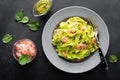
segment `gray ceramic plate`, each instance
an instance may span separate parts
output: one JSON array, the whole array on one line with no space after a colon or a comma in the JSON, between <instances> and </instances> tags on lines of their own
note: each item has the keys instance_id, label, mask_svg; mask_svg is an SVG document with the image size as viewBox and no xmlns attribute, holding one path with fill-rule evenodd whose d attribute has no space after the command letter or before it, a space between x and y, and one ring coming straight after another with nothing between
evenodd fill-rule
<instances>
[{"instance_id":1,"label":"gray ceramic plate","mask_svg":"<svg viewBox=\"0 0 120 80\"><path fill-rule=\"evenodd\" d=\"M105 56L107 53L107 52L109 45L109 35L108 30L106 25L102 19L98 14L91 10L87 8L78 6L70 6L72 7L67 7L62 9L58 11L53 15L51 17L46 24L43 31L42 38L42 43L45 54L50 62L56 67L61 70L69 73L82 73L90 70L96 67L100 62L101 61L99 56L98 52L97 52L91 56L86 60L82 62L76 63L72 63L65 60L59 57L56 52L54 48L51 43L53 32L56 27L56 25L64 19L69 17L72 16L81 16L86 18L93 17L96 22L97 26L98 24L99 35L99 39L102 50Z\"/></svg>"}]
</instances>

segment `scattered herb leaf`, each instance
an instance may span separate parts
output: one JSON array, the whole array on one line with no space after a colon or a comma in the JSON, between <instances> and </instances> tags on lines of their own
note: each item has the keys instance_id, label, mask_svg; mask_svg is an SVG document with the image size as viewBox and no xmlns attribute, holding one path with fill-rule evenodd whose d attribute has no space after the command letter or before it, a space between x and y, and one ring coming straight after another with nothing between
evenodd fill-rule
<instances>
[{"instance_id":1,"label":"scattered herb leaf","mask_svg":"<svg viewBox=\"0 0 120 80\"><path fill-rule=\"evenodd\" d=\"M28 26L30 30L34 31L38 30L40 26L39 27L39 23L35 21L32 21L28 23L27 26Z\"/></svg>"},{"instance_id":2,"label":"scattered herb leaf","mask_svg":"<svg viewBox=\"0 0 120 80\"><path fill-rule=\"evenodd\" d=\"M12 35L8 34L5 34L2 38L2 42L5 43L9 43L12 39Z\"/></svg>"},{"instance_id":3,"label":"scattered herb leaf","mask_svg":"<svg viewBox=\"0 0 120 80\"><path fill-rule=\"evenodd\" d=\"M115 55L110 55L109 58L109 62L112 63L116 63L118 61L118 57Z\"/></svg>"},{"instance_id":4,"label":"scattered herb leaf","mask_svg":"<svg viewBox=\"0 0 120 80\"><path fill-rule=\"evenodd\" d=\"M15 20L18 22L26 24L29 28L30 30L35 31L39 29L39 27L40 27L38 22L37 21L33 21L29 22L29 17L28 16L24 16L23 11L22 9L21 11L17 12L15 16Z\"/></svg>"},{"instance_id":5,"label":"scattered herb leaf","mask_svg":"<svg viewBox=\"0 0 120 80\"><path fill-rule=\"evenodd\" d=\"M20 65L24 65L27 64L29 60L29 56L27 55L22 55L20 56L18 61Z\"/></svg>"},{"instance_id":6,"label":"scattered herb leaf","mask_svg":"<svg viewBox=\"0 0 120 80\"><path fill-rule=\"evenodd\" d=\"M24 15L23 14L23 10L19 11L18 11L15 16L15 20L17 21L21 21L23 19Z\"/></svg>"},{"instance_id":7,"label":"scattered herb leaf","mask_svg":"<svg viewBox=\"0 0 120 80\"><path fill-rule=\"evenodd\" d=\"M28 16L24 16L21 21L18 22L24 23L28 23L29 21L29 17Z\"/></svg>"}]
</instances>

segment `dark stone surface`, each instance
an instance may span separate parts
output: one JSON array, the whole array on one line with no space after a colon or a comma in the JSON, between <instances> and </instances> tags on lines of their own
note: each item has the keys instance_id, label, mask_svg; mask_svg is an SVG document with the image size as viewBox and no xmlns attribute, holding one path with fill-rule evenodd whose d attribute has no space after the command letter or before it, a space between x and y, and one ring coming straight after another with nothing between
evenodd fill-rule
<instances>
[{"instance_id":1,"label":"dark stone surface","mask_svg":"<svg viewBox=\"0 0 120 80\"><path fill-rule=\"evenodd\" d=\"M118 56L120 58L120 43L119 45L120 38L119 33L120 35L120 0L53 0L53 5L48 15L41 17L34 17L32 13L32 9L34 4L37 0L0 0L0 80L120 80L120 60L117 63L113 64L109 63L109 70L107 71L105 71L103 66L100 64L95 68L87 72L80 74L71 74L63 72L56 68L49 62L44 53L42 47L41 41L42 31L46 22L50 17L54 13L62 8L69 6L83 6L91 9L98 13L103 19L105 22L108 28L110 36L110 44L107 56L106 57L108 62L108 58L110 54L114 54ZM31 63L24 66L20 66L15 60L12 55L12 47L15 42L19 39L23 39L21 38L29 38L34 41L38 49L38 53L36 58ZM20 10L21 9L25 10L24 11L24 14L30 17L31 20L35 20L39 21L40 25L40 29L38 31L34 32L30 31L26 26L26 25L15 22L14 17L15 13ZM12 41L8 44L3 44L1 41L2 36L7 33L9 33L13 35L14 36Z\"/></svg>"}]
</instances>

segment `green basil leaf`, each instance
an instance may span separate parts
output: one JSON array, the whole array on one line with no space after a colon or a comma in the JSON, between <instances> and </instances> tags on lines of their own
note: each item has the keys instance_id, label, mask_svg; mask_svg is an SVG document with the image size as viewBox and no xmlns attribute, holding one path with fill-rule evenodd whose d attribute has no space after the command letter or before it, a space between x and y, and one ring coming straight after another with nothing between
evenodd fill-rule
<instances>
[{"instance_id":1,"label":"green basil leaf","mask_svg":"<svg viewBox=\"0 0 120 80\"><path fill-rule=\"evenodd\" d=\"M39 27L40 27L38 22L34 21L30 22L27 24L30 30L35 31L39 29Z\"/></svg>"},{"instance_id":2,"label":"green basil leaf","mask_svg":"<svg viewBox=\"0 0 120 80\"><path fill-rule=\"evenodd\" d=\"M22 55L20 56L18 61L20 65L24 65L27 64L29 60L29 56L27 55Z\"/></svg>"},{"instance_id":3,"label":"green basil leaf","mask_svg":"<svg viewBox=\"0 0 120 80\"><path fill-rule=\"evenodd\" d=\"M115 55L110 55L109 58L109 62L112 63L116 63L118 61L118 57Z\"/></svg>"},{"instance_id":4,"label":"green basil leaf","mask_svg":"<svg viewBox=\"0 0 120 80\"><path fill-rule=\"evenodd\" d=\"M24 16L21 21L18 22L24 23L28 23L29 21L29 17L28 16Z\"/></svg>"},{"instance_id":5,"label":"green basil leaf","mask_svg":"<svg viewBox=\"0 0 120 80\"><path fill-rule=\"evenodd\" d=\"M8 34L5 34L2 38L2 42L5 43L9 43L12 39L12 35Z\"/></svg>"},{"instance_id":6,"label":"green basil leaf","mask_svg":"<svg viewBox=\"0 0 120 80\"><path fill-rule=\"evenodd\" d=\"M23 14L23 10L19 11L18 11L15 16L15 20L17 21L21 21L23 19L24 15Z\"/></svg>"}]
</instances>

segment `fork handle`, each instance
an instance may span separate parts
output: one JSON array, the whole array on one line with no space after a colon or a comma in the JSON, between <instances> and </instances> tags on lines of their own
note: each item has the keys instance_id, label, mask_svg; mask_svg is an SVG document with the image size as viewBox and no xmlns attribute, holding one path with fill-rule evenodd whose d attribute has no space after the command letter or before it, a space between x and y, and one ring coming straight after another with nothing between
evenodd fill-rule
<instances>
[{"instance_id":1,"label":"fork handle","mask_svg":"<svg viewBox=\"0 0 120 80\"><path fill-rule=\"evenodd\" d=\"M108 66L105 56L104 56L102 51L100 47L98 48L98 52L100 56L101 61L104 66L106 70L108 70Z\"/></svg>"}]
</instances>

